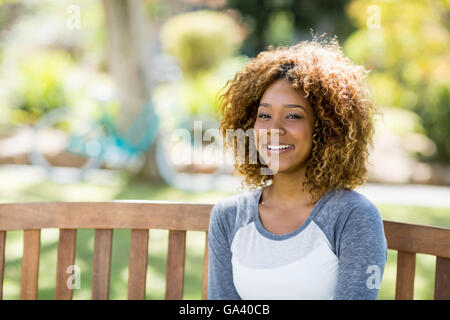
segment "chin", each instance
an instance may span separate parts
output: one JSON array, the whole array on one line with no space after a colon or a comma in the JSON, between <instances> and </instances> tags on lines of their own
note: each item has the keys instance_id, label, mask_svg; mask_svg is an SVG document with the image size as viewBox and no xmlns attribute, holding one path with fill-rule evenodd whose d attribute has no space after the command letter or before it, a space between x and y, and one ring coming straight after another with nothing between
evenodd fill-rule
<instances>
[{"instance_id":1,"label":"chin","mask_svg":"<svg viewBox=\"0 0 450 320\"><path fill-rule=\"evenodd\" d=\"M296 172L295 167L294 167L287 165L280 164L277 169L271 166L268 168L274 173L272 174L285 173Z\"/></svg>"},{"instance_id":2,"label":"chin","mask_svg":"<svg viewBox=\"0 0 450 320\"><path fill-rule=\"evenodd\" d=\"M293 164L293 163L280 162L278 166L278 168L274 168L270 165L269 168L273 173L274 174L283 173L281 174L286 174L293 173L291 174L297 173L303 169L306 165L306 162L298 163Z\"/></svg>"}]
</instances>

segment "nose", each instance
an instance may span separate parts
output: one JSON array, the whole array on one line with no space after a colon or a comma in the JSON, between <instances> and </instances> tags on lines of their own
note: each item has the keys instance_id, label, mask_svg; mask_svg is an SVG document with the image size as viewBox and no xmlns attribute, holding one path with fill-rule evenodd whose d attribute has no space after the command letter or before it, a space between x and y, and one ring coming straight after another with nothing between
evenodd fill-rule
<instances>
[{"instance_id":1,"label":"nose","mask_svg":"<svg viewBox=\"0 0 450 320\"><path fill-rule=\"evenodd\" d=\"M273 120L262 123L257 127L259 128L252 133L255 134L257 141L271 141L276 142L277 138L275 137L283 136L287 134L287 132L283 125L282 121L274 116Z\"/></svg>"},{"instance_id":2,"label":"nose","mask_svg":"<svg viewBox=\"0 0 450 320\"><path fill-rule=\"evenodd\" d=\"M274 118L273 122L272 120L269 127L267 128L269 136L270 135L274 135L276 134L281 135L285 135L286 133L286 131L281 121L280 121L276 118Z\"/></svg>"},{"instance_id":3,"label":"nose","mask_svg":"<svg viewBox=\"0 0 450 320\"><path fill-rule=\"evenodd\" d=\"M278 127L280 128L269 128L268 130L268 134L272 136L273 135L277 135L282 136L286 134L286 130L282 127Z\"/></svg>"}]
</instances>

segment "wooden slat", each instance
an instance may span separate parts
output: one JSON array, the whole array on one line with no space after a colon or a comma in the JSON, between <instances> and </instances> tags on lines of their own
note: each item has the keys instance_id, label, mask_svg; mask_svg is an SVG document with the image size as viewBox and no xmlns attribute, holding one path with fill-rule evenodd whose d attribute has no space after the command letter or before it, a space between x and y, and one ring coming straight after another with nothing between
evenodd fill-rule
<instances>
[{"instance_id":1,"label":"wooden slat","mask_svg":"<svg viewBox=\"0 0 450 320\"><path fill-rule=\"evenodd\" d=\"M61 229L59 236L58 248L57 267L57 272L55 294L55 300L71 300L73 296L73 288L69 288L68 283L69 277L73 274L68 274L67 270L69 266L74 265L75 258L76 236L76 229Z\"/></svg>"},{"instance_id":2,"label":"wooden slat","mask_svg":"<svg viewBox=\"0 0 450 320\"><path fill-rule=\"evenodd\" d=\"M395 300L413 300L414 294L415 265L416 258L416 254L412 253L399 251L397 259L397 272L396 285Z\"/></svg>"},{"instance_id":3,"label":"wooden slat","mask_svg":"<svg viewBox=\"0 0 450 320\"><path fill-rule=\"evenodd\" d=\"M436 262L436 269L435 286L434 299L439 300L450 300L450 259L439 257L437 257Z\"/></svg>"},{"instance_id":4,"label":"wooden slat","mask_svg":"<svg viewBox=\"0 0 450 320\"><path fill-rule=\"evenodd\" d=\"M450 246L448 245L450 242L450 229L446 228L413 224L388 221L384 220L384 228L388 244L388 248L405 252L420 253L450 258Z\"/></svg>"},{"instance_id":5,"label":"wooden slat","mask_svg":"<svg viewBox=\"0 0 450 320\"><path fill-rule=\"evenodd\" d=\"M4 275L5 249L6 231L0 231L0 300L4 299L3 298L3 283Z\"/></svg>"},{"instance_id":6,"label":"wooden slat","mask_svg":"<svg viewBox=\"0 0 450 320\"><path fill-rule=\"evenodd\" d=\"M209 253L208 246L208 232L205 232L205 244L204 255L203 266L202 285L202 298L203 300L207 300L207 296L208 276L208 264L209 256L208 251Z\"/></svg>"},{"instance_id":7,"label":"wooden slat","mask_svg":"<svg viewBox=\"0 0 450 320\"><path fill-rule=\"evenodd\" d=\"M141 300L145 299L146 291L146 281L148 257L148 248L149 230L132 230L131 234L130 255L129 262L128 296L128 299L133 300Z\"/></svg>"},{"instance_id":8,"label":"wooden slat","mask_svg":"<svg viewBox=\"0 0 450 320\"><path fill-rule=\"evenodd\" d=\"M20 299L25 300L33 300L37 299L38 285L39 262L40 246L40 230L24 230L24 243L22 263L21 288Z\"/></svg>"},{"instance_id":9,"label":"wooden slat","mask_svg":"<svg viewBox=\"0 0 450 320\"><path fill-rule=\"evenodd\" d=\"M186 231L169 230L169 241L167 262L166 277L166 294L165 298L168 300L181 300L183 295L184 274L185 258L186 236Z\"/></svg>"},{"instance_id":10,"label":"wooden slat","mask_svg":"<svg viewBox=\"0 0 450 320\"><path fill-rule=\"evenodd\" d=\"M105 300L109 299L110 270L111 266L112 250L112 244L113 230L108 229L104 230L98 228L95 232L94 253L93 259L92 282L92 300Z\"/></svg>"},{"instance_id":11,"label":"wooden slat","mask_svg":"<svg viewBox=\"0 0 450 320\"><path fill-rule=\"evenodd\" d=\"M210 212L213 205L182 202L145 201L112 201L110 202L65 202L15 203L0 204L0 230L18 230L51 228L74 229L86 228L93 229L160 229L204 231L208 230Z\"/></svg>"}]
</instances>

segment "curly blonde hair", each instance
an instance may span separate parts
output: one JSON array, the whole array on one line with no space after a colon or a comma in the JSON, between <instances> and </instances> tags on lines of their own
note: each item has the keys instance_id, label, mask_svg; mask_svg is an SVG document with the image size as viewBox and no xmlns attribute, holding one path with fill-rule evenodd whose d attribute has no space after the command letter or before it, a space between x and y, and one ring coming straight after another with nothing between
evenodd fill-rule
<instances>
[{"instance_id":1,"label":"curly blonde hair","mask_svg":"<svg viewBox=\"0 0 450 320\"><path fill-rule=\"evenodd\" d=\"M369 155L369 146L373 147L372 139L374 132L373 116L375 110L363 82L369 71L362 66L355 65L345 56L335 37L328 40L314 37L311 41L304 41L292 46L269 47L254 58L225 85L219 99L222 118L219 129L221 135L225 138L227 129L240 129L246 131L254 126L260 99L267 88L276 80L287 79L297 91L303 90L313 110L314 118L312 151L306 167L306 184L311 185L310 194L316 201L332 189L352 189L364 183L367 175L366 161ZM225 142L226 146L234 150L234 172L246 177L241 184L241 189L246 185L251 190L266 185L271 179L271 175L262 175L260 169L268 166L258 161L255 165L247 162L238 163L234 140ZM248 159L247 149L244 158Z\"/></svg>"}]
</instances>

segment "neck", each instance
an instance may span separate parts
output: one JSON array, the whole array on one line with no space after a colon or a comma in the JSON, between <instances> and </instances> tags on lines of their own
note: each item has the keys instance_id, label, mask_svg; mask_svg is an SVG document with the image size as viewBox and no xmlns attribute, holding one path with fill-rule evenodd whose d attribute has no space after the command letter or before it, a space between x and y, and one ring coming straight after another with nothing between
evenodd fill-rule
<instances>
[{"instance_id":1,"label":"neck","mask_svg":"<svg viewBox=\"0 0 450 320\"><path fill-rule=\"evenodd\" d=\"M303 187L303 183L306 179L304 169L297 174L287 173L278 173L273 176L271 185L266 188L267 192L263 197L262 202L281 203L287 205L297 205L300 203L303 205L312 205L313 203L309 191L311 187L307 185Z\"/></svg>"}]
</instances>

